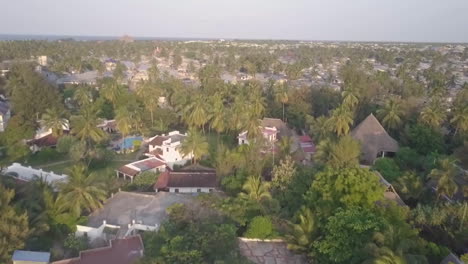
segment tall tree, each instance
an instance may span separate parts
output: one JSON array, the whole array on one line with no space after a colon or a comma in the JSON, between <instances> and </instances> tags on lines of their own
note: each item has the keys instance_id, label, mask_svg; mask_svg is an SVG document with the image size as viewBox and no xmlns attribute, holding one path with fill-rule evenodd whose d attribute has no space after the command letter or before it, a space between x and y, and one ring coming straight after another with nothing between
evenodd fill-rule
<instances>
[{"instance_id":1,"label":"tall tree","mask_svg":"<svg viewBox=\"0 0 468 264\"><path fill-rule=\"evenodd\" d=\"M208 122L209 118L209 113L206 107L207 107L206 102L206 98L200 93L193 98L193 100L185 107L184 112L184 118L190 127L195 127L202 128L204 134L204 125Z\"/></svg>"},{"instance_id":2,"label":"tall tree","mask_svg":"<svg viewBox=\"0 0 468 264\"><path fill-rule=\"evenodd\" d=\"M288 249L302 253L310 254L313 248L313 243L315 240L314 234L317 232L317 224L314 216L310 208L302 207L297 216L298 222L297 224L289 223L290 233L286 235L287 245Z\"/></svg>"},{"instance_id":3,"label":"tall tree","mask_svg":"<svg viewBox=\"0 0 468 264\"><path fill-rule=\"evenodd\" d=\"M51 129L54 136L59 136L63 134L63 130L68 128L69 127L68 120L64 118L64 112L59 110L56 108L52 109L47 109L45 113L42 116L42 118L40 122L43 127L47 129Z\"/></svg>"},{"instance_id":4,"label":"tall tree","mask_svg":"<svg viewBox=\"0 0 468 264\"><path fill-rule=\"evenodd\" d=\"M350 128L354 121L353 120L352 114L348 108L342 105L334 110L333 111L331 116L328 121L328 126L332 128L332 129L338 136L342 136L348 134L350 130Z\"/></svg>"},{"instance_id":5,"label":"tall tree","mask_svg":"<svg viewBox=\"0 0 468 264\"><path fill-rule=\"evenodd\" d=\"M281 84L275 85L275 99L276 101L281 103L282 105L282 116L283 116L282 120L285 121L285 104L287 104L289 100L289 94L288 87L286 84L282 83Z\"/></svg>"},{"instance_id":6,"label":"tall tree","mask_svg":"<svg viewBox=\"0 0 468 264\"><path fill-rule=\"evenodd\" d=\"M455 166L455 160L448 158L440 160L437 168L433 169L429 175L429 177L437 181L437 185L436 190L439 197L446 196L450 198L457 192L459 188L457 182L454 180L457 175L457 169Z\"/></svg>"},{"instance_id":7,"label":"tall tree","mask_svg":"<svg viewBox=\"0 0 468 264\"><path fill-rule=\"evenodd\" d=\"M438 129L443 122L446 116L446 114L442 107L441 108L440 102L435 102L428 105L422 109L420 116L420 120L425 124L433 128L434 129Z\"/></svg>"},{"instance_id":8,"label":"tall tree","mask_svg":"<svg viewBox=\"0 0 468 264\"><path fill-rule=\"evenodd\" d=\"M80 139L88 144L92 141L97 142L102 141L106 136L105 132L96 126L100 123L97 117L98 112L90 107L86 107L80 111L80 115L72 116L71 121L73 129L72 128L72 133L76 135Z\"/></svg>"},{"instance_id":9,"label":"tall tree","mask_svg":"<svg viewBox=\"0 0 468 264\"><path fill-rule=\"evenodd\" d=\"M377 114L380 120L382 121L383 125L390 129L396 129L401 125L404 112L401 106L401 104L397 99L393 98L389 98L385 103L383 107L377 110Z\"/></svg>"},{"instance_id":10,"label":"tall tree","mask_svg":"<svg viewBox=\"0 0 468 264\"><path fill-rule=\"evenodd\" d=\"M159 87L153 82L144 82L137 90L137 94L140 99L143 103L146 110L150 112L151 120L151 124L154 125L154 112L157 108L159 101L159 96L161 95L161 91Z\"/></svg>"},{"instance_id":11,"label":"tall tree","mask_svg":"<svg viewBox=\"0 0 468 264\"><path fill-rule=\"evenodd\" d=\"M93 173L89 174L86 168L82 165L75 165L69 169L68 176L69 174L68 181L59 185L60 195L59 199L62 201L67 201L62 204L62 208L74 214L72 215L79 216L85 212L89 213L96 209L101 208L103 202L106 198L105 183L97 174Z\"/></svg>"},{"instance_id":12,"label":"tall tree","mask_svg":"<svg viewBox=\"0 0 468 264\"><path fill-rule=\"evenodd\" d=\"M209 145L205 138L197 131L193 129L191 129L188 133L187 137L183 140L180 146L180 150L183 155L187 156L191 154L193 155L192 163L197 163L204 155L208 154L209 149Z\"/></svg>"},{"instance_id":13,"label":"tall tree","mask_svg":"<svg viewBox=\"0 0 468 264\"><path fill-rule=\"evenodd\" d=\"M25 243L24 243L29 234L28 217L26 213L21 214L17 212L11 203L15 194L13 190L6 189L1 183L0 185L0 262L5 263L11 260L11 254L14 250L19 249L24 247Z\"/></svg>"},{"instance_id":14,"label":"tall tree","mask_svg":"<svg viewBox=\"0 0 468 264\"><path fill-rule=\"evenodd\" d=\"M461 105L456 107L454 110L453 116L451 120L450 119L451 122L454 126L456 130L455 133L456 134L459 132L464 133L468 133L468 105L464 104L466 105Z\"/></svg>"}]
</instances>

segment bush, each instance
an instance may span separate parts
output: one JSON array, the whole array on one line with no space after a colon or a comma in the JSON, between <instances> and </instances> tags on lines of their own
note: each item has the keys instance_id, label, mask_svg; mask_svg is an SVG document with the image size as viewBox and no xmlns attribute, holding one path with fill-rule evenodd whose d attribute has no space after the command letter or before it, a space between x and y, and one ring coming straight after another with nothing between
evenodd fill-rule
<instances>
[{"instance_id":1,"label":"bush","mask_svg":"<svg viewBox=\"0 0 468 264\"><path fill-rule=\"evenodd\" d=\"M65 135L58 139L56 150L60 153L68 154L73 145L75 145L75 142L76 144L78 140L72 136L68 135Z\"/></svg>"},{"instance_id":2,"label":"bush","mask_svg":"<svg viewBox=\"0 0 468 264\"><path fill-rule=\"evenodd\" d=\"M418 153L414 150L408 147L403 147L399 149L399 150L396 154L396 156L395 160L399 167L403 170L409 170L407 169L418 170L421 166L420 158L421 160L421 158Z\"/></svg>"},{"instance_id":3,"label":"bush","mask_svg":"<svg viewBox=\"0 0 468 264\"><path fill-rule=\"evenodd\" d=\"M396 181L401 175L401 172L399 167L396 162L392 159L388 158L379 158L381 159L377 159L373 167L373 169L374 169L381 173L381 174L387 181L392 182Z\"/></svg>"},{"instance_id":4,"label":"bush","mask_svg":"<svg viewBox=\"0 0 468 264\"><path fill-rule=\"evenodd\" d=\"M126 187L130 191L148 191L156 182L159 175L160 174L156 173L150 171L146 171L138 175L131 184Z\"/></svg>"},{"instance_id":5,"label":"bush","mask_svg":"<svg viewBox=\"0 0 468 264\"><path fill-rule=\"evenodd\" d=\"M274 236L274 232L273 225L270 219L270 218L263 216L258 216L253 218L253 219L248 226L248 228L244 235L245 237L250 238L266 239Z\"/></svg>"},{"instance_id":6,"label":"bush","mask_svg":"<svg viewBox=\"0 0 468 264\"><path fill-rule=\"evenodd\" d=\"M86 236L79 237L75 237L75 233L70 233L67 237L64 242L64 247L69 250L71 251L73 256L78 256L79 252L88 249L89 246L88 239Z\"/></svg>"}]
</instances>

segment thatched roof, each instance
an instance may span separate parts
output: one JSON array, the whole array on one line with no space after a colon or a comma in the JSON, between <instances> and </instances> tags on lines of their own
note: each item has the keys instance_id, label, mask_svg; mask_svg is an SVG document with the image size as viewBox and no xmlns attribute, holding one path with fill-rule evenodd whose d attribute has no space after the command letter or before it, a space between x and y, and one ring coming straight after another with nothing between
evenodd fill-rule
<instances>
[{"instance_id":1,"label":"thatched roof","mask_svg":"<svg viewBox=\"0 0 468 264\"><path fill-rule=\"evenodd\" d=\"M367 164L372 164L376 158L379 152L397 152L399 147L398 142L391 137L385 130L373 114L371 114L355 128L352 130L351 135L353 138L361 143L362 158Z\"/></svg>"}]
</instances>

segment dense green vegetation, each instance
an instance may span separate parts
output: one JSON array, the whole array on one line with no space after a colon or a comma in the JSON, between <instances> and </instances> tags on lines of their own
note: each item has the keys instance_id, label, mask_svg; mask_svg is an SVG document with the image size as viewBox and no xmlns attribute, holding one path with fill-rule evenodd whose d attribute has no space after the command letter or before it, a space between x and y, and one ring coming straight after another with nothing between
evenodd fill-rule
<instances>
[{"instance_id":1,"label":"dense green vegetation","mask_svg":"<svg viewBox=\"0 0 468 264\"><path fill-rule=\"evenodd\" d=\"M71 181L57 186L58 193L39 179L19 186L2 177L0 188L0 242L0 261L6 261L13 249L50 250L54 243L63 244L72 256L87 243L69 238L77 223L83 222L88 214L101 206L111 192L120 187L133 191L149 191L159 175L150 173L142 174L131 184L118 182L109 171L130 154L116 154L109 150L110 141L134 135L152 136L176 129L189 133L179 151L194 154L192 162L216 168L223 195L200 195L197 208L175 205L168 210L169 217L158 232L144 232L145 256L141 263L244 263L236 244L239 236L264 239L279 238L286 240L290 249L317 263L437 263L450 252L460 255L466 252L468 225L466 173L468 149L468 84L462 87L452 101L447 101L454 83L450 69L443 66L456 56L450 53L443 55L431 49L421 50L411 45L400 49L314 46L288 46L289 42L260 42L261 47L196 43L138 41L130 44L114 41L96 42L55 42L26 41L0 43L0 60L15 58L16 62L1 88L12 103L12 117L5 132L0 133L1 167L14 162L42 165L56 161L70 161L67 171ZM112 77L99 78L96 85L76 85L69 87L57 87L48 83L34 71L30 56L47 55L51 60L50 70L60 74L67 72L104 71L100 58L107 57L139 63L145 56L151 63L149 80L139 82L132 89L122 82L126 68L118 63ZM389 134L399 142L400 148L395 156L378 159L370 168L360 167L361 145L348 134L372 112ZM309 133L317 147L313 160L305 165L298 161L299 150L293 148L294 138L282 137L275 150L263 139L259 125L263 117L283 119L295 134ZM31 139L39 126L52 129L54 135L60 137L56 148L32 154L23 140ZM188 85L158 68L156 59L166 60L176 70L190 58L190 72L196 75L197 85ZM318 64L327 67L339 64L336 75L329 74L323 85L299 85L297 81L304 77L304 70L318 71ZM407 206L400 206L385 198L386 188L375 171L379 172L395 189ZM110 135L97 128L101 118L115 119L119 135ZM220 78L226 73L252 75L251 80L228 83ZM288 80L262 82L254 78L263 74L280 75ZM393 69L383 72L370 70L370 58ZM250 144L237 146L237 135L246 130ZM417 72L417 64L431 61L429 69ZM69 120L71 131L66 136L62 128ZM342 80L339 92L333 85L334 78ZM159 103L159 97L166 97L166 106ZM22 228L8 228L9 223ZM466 58L466 53L456 55Z\"/></svg>"}]
</instances>

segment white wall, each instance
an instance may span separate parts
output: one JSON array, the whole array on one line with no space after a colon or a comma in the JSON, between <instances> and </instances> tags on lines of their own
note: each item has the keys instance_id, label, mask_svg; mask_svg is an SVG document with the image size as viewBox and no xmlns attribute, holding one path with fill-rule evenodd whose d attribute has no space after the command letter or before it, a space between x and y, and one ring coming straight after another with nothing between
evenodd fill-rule
<instances>
[{"instance_id":1,"label":"white wall","mask_svg":"<svg viewBox=\"0 0 468 264\"><path fill-rule=\"evenodd\" d=\"M14 172L14 173L18 174L18 178L25 181L30 181L37 177L41 178L45 181L50 184L53 184L57 182L61 182L66 181L68 180L68 176L64 174L60 175L52 172L43 171L42 169L35 169L30 166L27 167L22 165L18 163L13 163L13 164L6 168L4 171L5 174Z\"/></svg>"},{"instance_id":2,"label":"white wall","mask_svg":"<svg viewBox=\"0 0 468 264\"><path fill-rule=\"evenodd\" d=\"M169 188L169 192L175 193L176 192L175 189L178 189L178 192L181 193L195 193L199 192L196 190L200 189L202 193L209 193L211 188L212 191L215 188L198 187L194 187L192 188Z\"/></svg>"}]
</instances>

